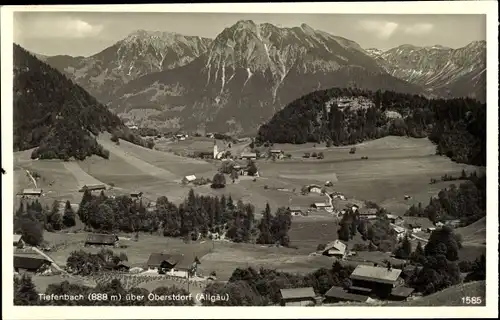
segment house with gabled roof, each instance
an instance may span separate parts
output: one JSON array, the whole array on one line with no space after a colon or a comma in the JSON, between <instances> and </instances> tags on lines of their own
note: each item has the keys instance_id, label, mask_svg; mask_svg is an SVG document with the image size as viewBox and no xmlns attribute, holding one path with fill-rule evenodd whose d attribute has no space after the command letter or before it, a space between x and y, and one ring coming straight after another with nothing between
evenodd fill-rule
<instances>
[{"instance_id":1,"label":"house with gabled roof","mask_svg":"<svg viewBox=\"0 0 500 320\"><path fill-rule=\"evenodd\" d=\"M325 249L324 249L322 254L326 256L333 257L335 257L339 259L344 259L347 253L347 245L338 240L334 240L326 245Z\"/></svg>"},{"instance_id":2,"label":"house with gabled roof","mask_svg":"<svg viewBox=\"0 0 500 320\"><path fill-rule=\"evenodd\" d=\"M304 287L302 288L298 288L280 289L281 298L280 305L283 306L299 306L316 305L316 295L312 287Z\"/></svg>"},{"instance_id":3,"label":"house with gabled roof","mask_svg":"<svg viewBox=\"0 0 500 320\"><path fill-rule=\"evenodd\" d=\"M21 195L24 197L41 197L43 193L43 190L38 188L28 188L22 190Z\"/></svg>"},{"instance_id":4,"label":"house with gabled roof","mask_svg":"<svg viewBox=\"0 0 500 320\"><path fill-rule=\"evenodd\" d=\"M361 294L371 296L376 296L380 298L386 298L390 297L392 290L396 287L403 283L400 277L402 270L393 268L389 265L388 267L383 267L364 265L358 265L352 273L350 277L351 281L351 285L349 288L349 292L357 294Z\"/></svg>"}]
</instances>

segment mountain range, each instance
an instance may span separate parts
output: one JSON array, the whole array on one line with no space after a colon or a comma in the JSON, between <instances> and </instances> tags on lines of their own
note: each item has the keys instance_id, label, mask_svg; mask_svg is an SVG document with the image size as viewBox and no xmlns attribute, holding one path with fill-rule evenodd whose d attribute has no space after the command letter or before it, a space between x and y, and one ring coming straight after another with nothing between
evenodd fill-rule
<instances>
[{"instance_id":1,"label":"mountain range","mask_svg":"<svg viewBox=\"0 0 500 320\"><path fill-rule=\"evenodd\" d=\"M453 49L437 45L429 47L418 47L411 45L404 45L385 51L374 49L367 49L366 52L377 61L380 66L391 75L404 80L424 87L426 92L435 96L448 98L468 96L483 102L486 100L486 41L475 41L462 48Z\"/></svg>"},{"instance_id":2,"label":"mountain range","mask_svg":"<svg viewBox=\"0 0 500 320\"><path fill-rule=\"evenodd\" d=\"M405 45L384 52L363 48L354 41L316 30L305 24L292 28L278 27L268 23L257 24L249 20L242 20L223 30L215 39L187 36L166 32L136 31L117 43L90 57L53 56L40 58L73 80L123 118L134 120L138 125L189 130L201 129L223 132L255 133L259 127L290 102L312 91L335 87L354 87L372 90L385 90L442 97L470 96L485 101L485 42L475 42L461 49L438 48L421 48Z\"/></svg>"}]
</instances>

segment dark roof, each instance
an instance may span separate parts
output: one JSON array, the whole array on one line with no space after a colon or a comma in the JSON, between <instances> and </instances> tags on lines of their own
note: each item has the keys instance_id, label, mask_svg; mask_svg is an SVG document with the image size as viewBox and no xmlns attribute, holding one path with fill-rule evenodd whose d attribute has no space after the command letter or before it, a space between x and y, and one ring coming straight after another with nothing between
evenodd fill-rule
<instances>
[{"instance_id":1,"label":"dark roof","mask_svg":"<svg viewBox=\"0 0 500 320\"><path fill-rule=\"evenodd\" d=\"M80 192L82 192L86 190L86 189L91 191L92 190L102 190L106 189L106 186L103 184L96 184L94 185L84 185L80 190Z\"/></svg>"},{"instance_id":2,"label":"dark roof","mask_svg":"<svg viewBox=\"0 0 500 320\"><path fill-rule=\"evenodd\" d=\"M311 287L303 287L305 288L300 288L280 289L280 292L283 299L288 299L307 298L314 298L317 296L316 295L313 288Z\"/></svg>"},{"instance_id":3,"label":"dark roof","mask_svg":"<svg viewBox=\"0 0 500 320\"><path fill-rule=\"evenodd\" d=\"M395 296L404 297L408 297L414 290L415 289L411 288L401 286L401 287L392 288L391 295Z\"/></svg>"},{"instance_id":4,"label":"dark roof","mask_svg":"<svg viewBox=\"0 0 500 320\"><path fill-rule=\"evenodd\" d=\"M357 286L350 286L349 289L350 290L366 292L368 293L372 291L372 289L370 288L361 287Z\"/></svg>"},{"instance_id":5,"label":"dark roof","mask_svg":"<svg viewBox=\"0 0 500 320\"><path fill-rule=\"evenodd\" d=\"M115 242L119 240L117 236L112 234L88 234L87 238L85 243L94 244L114 244Z\"/></svg>"},{"instance_id":6,"label":"dark roof","mask_svg":"<svg viewBox=\"0 0 500 320\"><path fill-rule=\"evenodd\" d=\"M340 300L349 301L353 301L364 302L368 300L368 296L353 294L347 292L342 289L344 288L334 286L328 290L325 294L325 297L330 298L335 298Z\"/></svg>"},{"instance_id":7,"label":"dark roof","mask_svg":"<svg viewBox=\"0 0 500 320\"><path fill-rule=\"evenodd\" d=\"M177 266L177 265L182 259L182 255L175 254L153 253L152 253L149 258L147 262L147 266L150 267L159 267L161 266L163 262L167 262L169 264L173 266Z\"/></svg>"},{"instance_id":8,"label":"dark roof","mask_svg":"<svg viewBox=\"0 0 500 320\"><path fill-rule=\"evenodd\" d=\"M131 267L129 262L127 261L120 261L117 265L117 267L124 267L129 268Z\"/></svg>"},{"instance_id":9,"label":"dark roof","mask_svg":"<svg viewBox=\"0 0 500 320\"><path fill-rule=\"evenodd\" d=\"M42 265L46 264L50 264L50 261L38 255L14 255L14 268L16 269L18 268L30 270L38 270Z\"/></svg>"}]
</instances>

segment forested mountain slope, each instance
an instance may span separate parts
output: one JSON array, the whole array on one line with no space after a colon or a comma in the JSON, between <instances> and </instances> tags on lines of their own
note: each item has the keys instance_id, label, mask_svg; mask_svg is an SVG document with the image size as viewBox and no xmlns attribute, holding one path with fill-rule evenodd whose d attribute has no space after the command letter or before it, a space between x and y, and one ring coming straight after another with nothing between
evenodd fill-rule
<instances>
[{"instance_id":1,"label":"forested mountain slope","mask_svg":"<svg viewBox=\"0 0 500 320\"><path fill-rule=\"evenodd\" d=\"M335 145L347 145L391 135L417 137L427 137L437 145L437 153L445 155L458 162L484 166L486 162L486 105L470 98L450 99L428 99L423 96L397 93L389 91L370 91L358 89L345 89L333 88L313 92L294 101L280 111L267 123L261 126L256 139L256 143L286 143L325 142Z\"/></svg>"}]
</instances>

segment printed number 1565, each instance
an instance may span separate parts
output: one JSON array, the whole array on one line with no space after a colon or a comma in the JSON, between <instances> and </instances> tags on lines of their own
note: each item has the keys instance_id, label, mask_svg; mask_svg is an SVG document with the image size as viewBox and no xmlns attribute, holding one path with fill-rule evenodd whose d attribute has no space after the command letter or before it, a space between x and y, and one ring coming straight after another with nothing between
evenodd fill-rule
<instances>
[{"instance_id":1,"label":"printed number 1565","mask_svg":"<svg viewBox=\"0 0 500 320\"><path fill-rule=\"evenodd\" d=\"M462 302L463 304L472 305L477 305L482 303L482 297L472 297L466 296L468 297L462 297Z\"/></svg>"}]
</instances>

